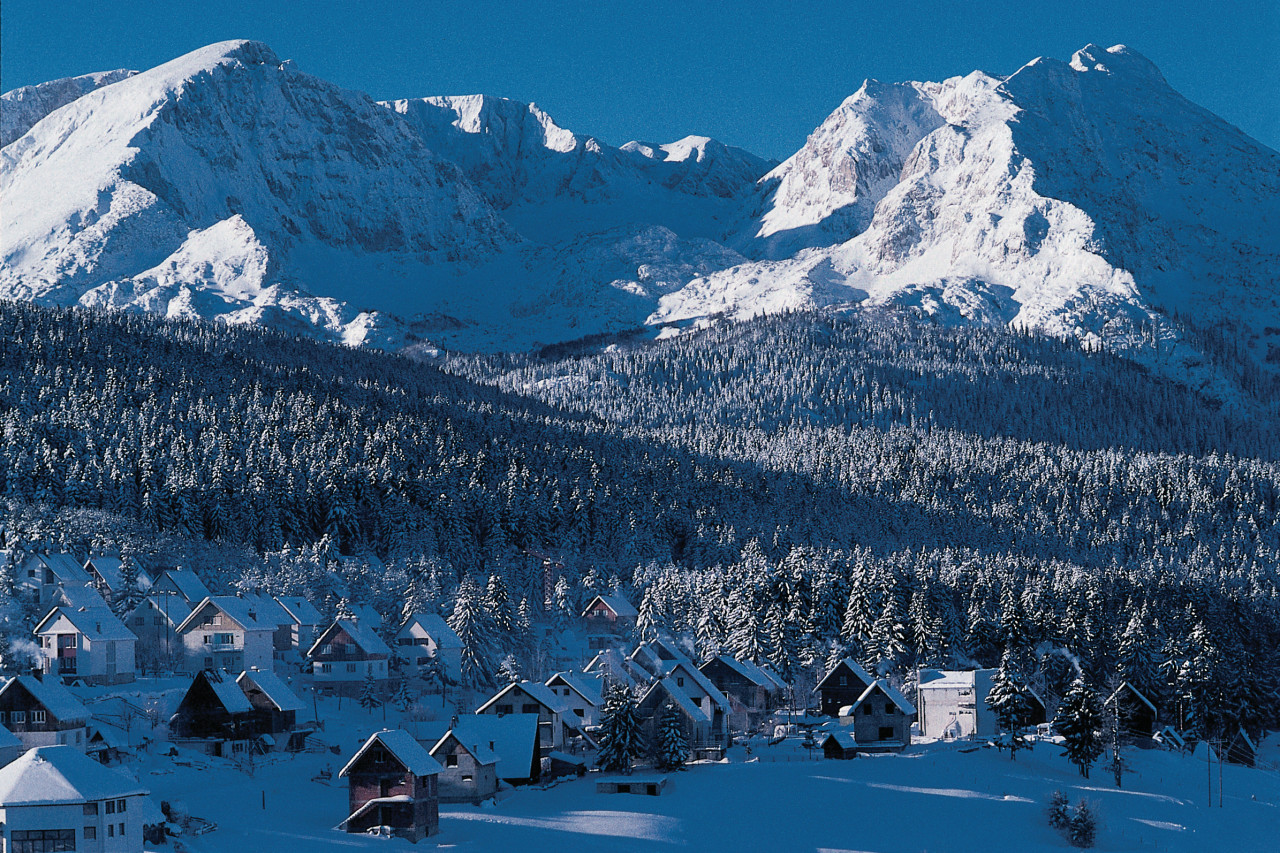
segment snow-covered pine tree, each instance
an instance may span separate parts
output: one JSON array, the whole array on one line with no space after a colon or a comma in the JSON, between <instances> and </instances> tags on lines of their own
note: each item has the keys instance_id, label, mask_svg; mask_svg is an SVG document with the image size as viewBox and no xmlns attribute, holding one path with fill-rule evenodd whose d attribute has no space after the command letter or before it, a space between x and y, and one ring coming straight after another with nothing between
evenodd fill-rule
<instances>
[{"instance_id":1,"label":"snow-covered pine tree","mask_svg":"<svg viewBox=\"0 0 1280 853\"><path fill-rule=\"evenodd\" d=\"M1093 847L1096 839L1097 823L1094 811L1087 800L1078 801L1072 813L1067 833L1069 840L1073 846L1085 849Z\"/></svg>"},{"instance_id":2,"label":"snow-covered pine tree","mask_svg":"<svg viewBox=\"0 0 1280 853\"><path fill-rule=\"evenodd\" d=\"M682 725L679 713L673 704L669 702L664 707L658 722L657 742L654 751L654 760L657 768L664 771L682 770L689 756L689 744Z\"/></svg>"},{"instance_id":3,"label":"snow-covered pine tree","mask_svg":"<svg viewBox=\"0 0 1280 853\"><path fill-rule=\"evenodd\" d=\"M1031 747L1022 732L1028 716L1028 707L1025 684L1021 675L1013 665L1011 652L1006 651L998 670L992 678L992 686L985 701L996 715L999 734L996 743L997 749L1009 749L1011 758L1015 760L1017 751Z\"/></svg>"},{"instance_id":4,"label":"snow-covered pine tree","mask_svg":"<svg viewBox=\"0 0 1280 853\"><path fill-rule=\"evenodd\" d=\"M409 690L407 678L402 675L398 680L395 690L390 700L395 707L399 709L402 713L407 712L413 702L413 698Z\"/></svg>"},{"instance_id":5,"label":"snow-covered pine tree","mask_svg":"<svg viewBox=\"0 0 1280 853\"><path fill-rule=\"evenodd\" d=\"M499 640L505 644L509 643L515 623L508 587L501 573L495 571L489 576L484 599L486 609L495 626Z\"/></svg>"},{"instance_id":6,"label":"snow-covered pine tree","mask_svg":"<svg viewBox=\"0 0 1280 853\"><path fill-rule=\"evenodd\" d=\"M629 688L619 683L614 683L607 690L601 720L597 765L607 771L630 773L633 759L642 753L641 734L635 699Z\"/></svg>"},{"instance_id":7,"label":"snow-covered pine tree","mask_svg":"<svg viewBox=\"0 0 1280 853\"><path fill-rule=\"evenodd\" d=\"M1055 790L1052 794L1047 809L1047 816L1049 824L1052 828L1064 833L1069 829L1071 818L1071 813L1068 799L1061 790Z\"/></svg>"},{"instance_id":8,"label":"snow-covered pine tree","mask_svg":"<svg viewBox=\"0 0 1280 853\"><path fill-rule=\"evenodd\" d=\"M1104 750L1101 734L1103 724L1102 715L1097 696L1082 678L1077 678L1059 708L1054 724L1056 731L1064 738L1065 756L1077 767L1084 778L1089 778L1089 770Z\"/></svg>"},{"instance_id":9,"label":"snow-covered pine tree","mask_svg":"<svg viewBox=\"0 0 1280 853\"><path fill-rule=\"evenodd\" d=\"M494 631L493 625L484 608L482 591L473 577L468 574L459 586L448 622L449 626L457 634L463 645L461 656L461 684L474 688L484 688L492 685L492 674L496 671L495 652L492 642Z\"/></svg>"},{"instance_id":10,"label":"snow-covered pine tree","mask_svg":"<svg viewBox=\"0 0 1280 853\"><path fill-rule=\"evenodd\" d=\"M115 612L119 616L123 616L135 608L142 601L142 592L139 586L139 570L137 562L131 554L122 552L120 570L121 588L117 596Z\"/></svg>"},{"instance_id":11,"label":"snow-covered pine tree","mask_svg":"<svg viewBox=\"0 0 1280 853\"><path fill-rule=\"evenodd\" d=\"M358 697L358 704L371 712L383 704L382 700L378 695L376 682L372 673L369 673L364 680L361 691Z\"/></svg>"},{"instance_id":12,"label":"snow-covered pine tree","mask_svg":"<svg viewBox=\"0 0 1280 853\"><path fill-rule=\"evenodd\" d=\"M503 659L499 666L496 676L496 680L500 685L513 684L519 683L522 679L517 660L512 654L508 654Z\"/></svg>"}]
</instances>

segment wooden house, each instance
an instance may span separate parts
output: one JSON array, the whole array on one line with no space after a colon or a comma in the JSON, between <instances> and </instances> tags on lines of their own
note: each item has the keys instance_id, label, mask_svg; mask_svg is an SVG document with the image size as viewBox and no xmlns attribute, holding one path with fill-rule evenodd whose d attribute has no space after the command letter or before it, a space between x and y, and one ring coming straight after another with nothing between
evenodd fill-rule
<instances>
[{"instance_id":1,"label":"wooden house","mask_svg":"<svg viewBox=\"0 0 1280 853\"><path fill-rule=\"evenodd\" d=\"M205 670L197 673L170 721L170 737L177 744L204 751L215 756L231 757L249 750L257 733L254 707L240 687L230 675L218 670Z\"/></svg>"},{"instance_id":2,"label":"wooden house","mask_svg":"<svg viewBox=\"0 0 1280 853\"><path fill-rule=\"evenodd\" d=\"M840 722L842 726L851 726L860 751L875 752L900 751L911 743L911 726L917 710L901 692L894 688L885 679L876 679L854 703L841 709Z\"/></svg>"},{"instance_id":3,"label":"wooden house","mask_svg":"<svg viewBox=\"0 0 1280 853\"><path fill-rule=\"evenodd\" d=\"M26 749L45 746L64 745L72 746L83 753L86 749L89 712L81 702L56 680L43 681L33 676L18 676L11 679L0 688L0 725L4 726L21 741Z\"/></svg>"},{"instance_id":4,"label":"wooden house","mask_svg":"<svg viewBox=\"0 0 1280 853\"><path fill-rule=\"evenodd\" d=\"M785 686L780 680L759 666L723 654L702 664L698 669L730 702L730 727L739 730L754 730L780 703Z\"/></svg>"},{"instance_id":5,"label":"wooden house","mask_svg":"<svg viewBox=\"0 0 1280 853\"><path fill-rule=\"evenodd\" d=\"M466 729L459 728L456 716L449 730L428 751L443 768L438 776L439 798L442 803L470 802L478 803L493 796L497 790L498 783L497 766L500 760L496 751L485 742L481 742L476 738L466 739Z\"/></svg>"},{"instance_id":6,"label":"wooden house","mask_svg":"<svg viewBox=\"0 0 1280 853\"><path fill-rule=\"evenodd\" d=\"M306 732L297 732L297 712L305 710L305 705L278 675L271 670L255 670L244 671L236 679L236 683L248 700L253 710L253 733L271 748L281 747L293 750L301 749Z\"/></svg>"},{"instance_id":7,"label":"wooden house","mask_svg":"<svg viewBox=\"0 0 1280 853\"><path fill-rule=\"evenodd\" d=\"M339 619L323 631L307 652L307 658L311 663L315 684L351 695L357 694L367 679L371 676L377 684L384 685L388 682L392 650L377 634L374 627L362 620Z\"/></svg>"},{"instance_id":8,"label":"wooden house","mask_svg":"<svg viewBox=\"0 0 1280 853\"><path fill-rule=\"evenodd\" d=\"M96 685L112 685L131 682L135 679L135 646L137 638L109 609L104 606L85 609L54 607L34 629L41 655L41 668L46 677L59 679L66 683L80 681Z\"/></svg>"},{"instance_id":9,"label":"wooden house","mask_svg":"<svg viewBox=\"0 0 1280 853\"><path fill-rule=\"evenodd\" d=\"M258 622L254 602L233 596L209 596L197 603L189 615L175 630L182 640L185 667L188 671L217 670L235 673L251 668L270 669L273 659L273 635L277 626Z\"/></svg>"},{"instance_id":10,"label":"wooden house","mask_svg":"<svg viewBox=\"0 0 1280 853\"><path fill-rule=\"evenodd\" d=\"M840 709L856 702L859 698L875 680L864 668L851 658L845 658L840 662L819 681L813 691L819 694L819 709L822 716L839 717Z\"/></svg>"},{"instance_id":11,"label":"wooden house","mask_svg":"<svg viewBox=\"0 0 1280 853\"><path fill-rule=\"evenodd\" d=\"M415 843L438 832L439 822L438 776L443 768L408 732L400 730L383 730L372 735L341 770L338 776L347 778L349 785L349 816L341 823L348 833L362 833L375 826L389 826L395 835Z\"/></svg>"},{"instance_id":12,"label":"wooden house","mask_svg":"<svg viewBox=\"0 0 1280 853\"><path fill-rule=\"evenodd\" d=\"M1156 707L1142 692L1126 681L1122 683L1104 702L1104 707L1110 709L1118 704L1122 725L1131 735L1139 737L1151 737L1158 729L1159 716Z\"/></svg>"},{"instance_id":13,"label":"wooden house","mask_svg":"<svg viewBox=\"0 0 1280 853\"><path fill-rule=\"evenodd\" d=\"M581 615L582 626L587 638L588 647L594 651L613 647L615 643L631 636L635 628L638 612L636 608L624 598L618 595L598 595L589 602Z\"/></svg>"},{"instance_id":14,"label":"wooden house","mask_svg":"<svg viewBox=\"0 0 1280 853\"><path fill-rule=\"evenodd\" d=\"M124 616L123 622L136 637L135 650L136 663L143 672L172 672L180 668L185 656L185 646L176 629L190 616L191 608L182 596L175 594L160 594L153 591Z\"/></svg>"},{"instance_id":15,"label":"wooden house","mask_svg":"<svg viewBox=\"0 0 1280 853\"><path fill-rule=\"evenodd\" d=\"M441 617L435 614L415 613L408 618L393 639L396 655L403 661L407 672L416 676L422 676L434 658L438 659L448 679L456 683L461 679L462 641Z\"/></svg>"},{"instance_id":16,"label":"wooden house","mask_svg":"<svg viewBox=\"0 0 1280 853\"><path fill-rule=\"evenodd\" d=\"M148 790L128 776L110 770L74 748L65 746L45 746L31 750L0 769L0 850L27 853L43 851L109 851L113 853L142 853L144 826L152 810L148 808Z\"/></svg>"}]
</instances>

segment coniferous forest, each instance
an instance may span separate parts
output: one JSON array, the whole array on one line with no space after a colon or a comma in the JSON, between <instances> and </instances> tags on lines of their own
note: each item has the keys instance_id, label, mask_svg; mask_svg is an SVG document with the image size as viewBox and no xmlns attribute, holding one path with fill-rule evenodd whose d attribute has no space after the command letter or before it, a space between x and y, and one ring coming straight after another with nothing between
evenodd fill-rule
<instances>
[{"instance_id":1,"label":"coniferous forest","mask_svg":"<svg viewBox=\"0 0 1280 853\"><path fill-rule=\"evenodd\" d=\"M429 609L464 621L472 680L496 680L505 654L532 666L531 620L565 619L598 591L621 590L640 606L640 635L681 637L701 657L723 650L773 667L799 684L846 654L909 685L916 666L1011 663L1050 696L1065 696L1078 675L1099 686L1127 679L1203 736L1276 725L1280 669L1280 434L1273 400L1244 398L1224 405L1115 356L1009 330L941 327L906 312L784 315L653 341L517 355L408 357L334 347L266 331L1 303L0 308L0 483L9 566L27 549L109 550L198 571L213 587L308 595L334 611L343 599L367 602L386 614ZM1 592L6 633L26 637L37 614L13 594L11 573Z\"/></svg>"}]
</instances>

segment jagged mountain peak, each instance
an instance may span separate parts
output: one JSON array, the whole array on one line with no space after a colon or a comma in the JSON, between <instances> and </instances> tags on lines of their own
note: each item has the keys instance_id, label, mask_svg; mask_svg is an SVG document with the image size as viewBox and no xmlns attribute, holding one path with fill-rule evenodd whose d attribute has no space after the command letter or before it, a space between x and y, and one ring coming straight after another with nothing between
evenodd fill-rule
<instances>
[{"instance_id":1,"label":"jagged mountain peak","mask_svg":"<svg viewBox=\"0 0 1280 853\"><path fill-rule=\"evenodd\" d=\"M128 69L117 69L55 80L35 85L20 87L0 95L0 147L6 146L23 135L48 114L95 90L131 77L138 72Z\"/></svg>"}]
</instances>

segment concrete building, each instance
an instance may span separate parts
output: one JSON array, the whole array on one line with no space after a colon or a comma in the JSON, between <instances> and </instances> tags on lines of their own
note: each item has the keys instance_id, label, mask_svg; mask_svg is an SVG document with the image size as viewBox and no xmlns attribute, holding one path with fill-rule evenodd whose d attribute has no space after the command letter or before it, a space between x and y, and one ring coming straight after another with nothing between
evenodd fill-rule
<instances>
[{"instance_id":1,"label":"concrete building","mask_svg":"<svg viewBox=\"0 0 1280 853\"><path fill-rule=\"evenodd\" d=\"M259 623L253 601L230 596L211 596L200 601L176 630L183 643L184 668L188 671L219 670L236 673L252 668L271 669L273 660L273 637L276 625Z\"/></svg>"}]
</instances>

